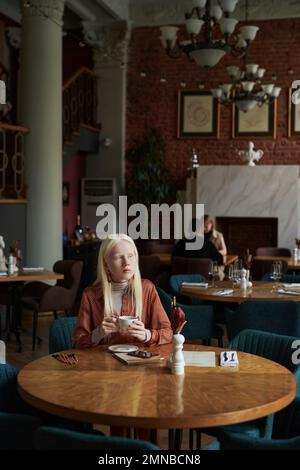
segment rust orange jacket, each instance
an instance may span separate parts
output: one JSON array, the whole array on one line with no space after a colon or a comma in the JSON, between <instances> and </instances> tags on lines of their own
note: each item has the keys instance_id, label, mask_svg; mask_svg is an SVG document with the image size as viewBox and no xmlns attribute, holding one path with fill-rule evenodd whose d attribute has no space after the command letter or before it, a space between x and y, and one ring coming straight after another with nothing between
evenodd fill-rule
<instances>
[{"instance_id":1,"label":"rust orange jacket","mask_svg":"<svg viewBox=\"0 0 300 470\"><path fill-rule=\"evenodd\" d=\"M73 347L78 348L88 348L93 346L92 341L92 333L94 329L102 323L104 317L103 313L104 307L103 295L99 286L93 286L84 290L77 322L72 339ZM165 344L172 342L173 333L171 327L168 317L160 301L157 291L151 281L142 279L143 305L143 310L141 318L146 328L151 331L151 340L146 345L148 346ZM100 344L136 343L138 341L125 333L117 332L102 340ZM124 294L122 300L122 304L121 315L132 315L132 307L130 295Z\"/></svg>"}]
</instances>

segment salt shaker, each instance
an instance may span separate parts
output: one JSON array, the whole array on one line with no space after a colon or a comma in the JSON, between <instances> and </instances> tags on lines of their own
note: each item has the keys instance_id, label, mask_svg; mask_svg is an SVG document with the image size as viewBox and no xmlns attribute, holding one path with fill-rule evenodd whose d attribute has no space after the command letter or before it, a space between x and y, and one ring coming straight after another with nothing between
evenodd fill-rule
<instances>
[{"instance_id":1,"label":"salt shaker","mask_svg":"<svg viewBox=\"0 0 300 470\"><path fill-rule=\"evenodd\" d=\"M184 371L185 365L184 357L182 349L183 349L183 344L185 340L184 336L180 334L174 334L173 337L173 352L171 370L172 370L172 374L179 375L184 375Z\"/></svg>"},{"instance_id":2,"label":"salt shaker","mask_svg":"<svg viewBox=\"0 0 300 470\"><path fill-rule=\"evenodd\" d=\"M240 288L243 289L247 289L248 285L248 282L246 276L247 276L247 272L246 269L241 269L241 277Z\"/></svg>"},{"instance_id":3,"label":"salt shaker","mask_svg":"<svg viewBox=\"0 0 300 470\"><path fill-rule=\"evenodd\" d=\"M298 249L296 246L293 251L293 259L296 263L298 260Z\"/></svg>"},{"instance_id":4,"label":"salt shaker","mask_svg":"<svg viewBox=\"0 0 300 470\"><path fill-rule=\"evenodd\" d=\"M14 257L13 255L9 255L8 262L8 275L10 275L14 274Z\"/></svg>"}]
</instances>

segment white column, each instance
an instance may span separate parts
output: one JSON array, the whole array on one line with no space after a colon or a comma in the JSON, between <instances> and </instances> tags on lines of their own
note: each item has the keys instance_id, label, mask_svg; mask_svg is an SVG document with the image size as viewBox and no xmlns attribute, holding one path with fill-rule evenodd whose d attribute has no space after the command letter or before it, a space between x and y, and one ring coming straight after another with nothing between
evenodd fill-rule
<instances>
[{"instance_id":1,"label":"white column","mask_svg":"<svg viewBox=\"0 0 300 470\"><path fill-rule=\"evenodd\" d=\"M26 180L28 187L27 230L27 264L51 268L55 261L62 258L62 21L64 6L64 0L30 0L29 5L22 1L22 15L21 84L21 123L32 129L26 140L25 154Z\"/></svg>"}]
</instances>

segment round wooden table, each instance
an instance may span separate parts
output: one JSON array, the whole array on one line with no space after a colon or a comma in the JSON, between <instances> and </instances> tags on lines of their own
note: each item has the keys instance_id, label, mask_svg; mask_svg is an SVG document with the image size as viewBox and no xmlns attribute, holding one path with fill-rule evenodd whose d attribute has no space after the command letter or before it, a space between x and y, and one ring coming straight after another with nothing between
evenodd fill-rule
<instances>
[{"instance_id":1,"label":"round wooden table","mask_svg":"<svg viewBox=\"0 0 300 470\"><path fill-rule=\"evenodd\" d=\"M293 301L300 301L300 295L282 294L275 292L275 290L279 289L282 283L276 283L276 287L274 290L275 283L270 282L256 281L253 282L253 287L245 290L233 287L232 281L216 281L216 288L209 287L205 288L190 286L183 286L181 289L181 293L185 295L198 298L204 300L218 302L231 302L242 303L249 300L272 301L276 300ZM233 289L232 293L224 295L217 295L217 293L225 289ZM300 289L297 289L300 293Z\"/></svg>"},{"instance_id":2,"label":"round wooden table","mask_svg":"<svg viewBox=\"0 0 300 470\"><path fill-rule=\"evenodd\" d=\"M76 351L79 363L75 366L66 366L50 356L46 356L30 363L21 370L18 376L19 391L22 397L33 406L50 413L63 417L96 424L156 429L193 428L209 427L237 423L255 419L271 414L287 406L296 396L296 382L292 373L280 365L261 357L238 352L239 368L223 368L218 365L220 349L186 344L184 350L216 351L217 366L213 368L203 367L186 367L184 376L173 376L165 363L171 352L171 345L152 348L165 358L160 364L128 366L115 359L106 347Z\"/></svg>"}]
</instances>

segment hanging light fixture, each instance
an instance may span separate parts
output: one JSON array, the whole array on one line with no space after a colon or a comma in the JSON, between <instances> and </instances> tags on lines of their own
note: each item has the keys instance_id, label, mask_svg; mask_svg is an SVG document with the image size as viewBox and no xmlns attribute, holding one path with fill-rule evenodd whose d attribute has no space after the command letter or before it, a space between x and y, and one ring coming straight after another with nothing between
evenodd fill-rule
<instances>
[{"instance_id":1,"label":"hanging light fixture","mask_svg":"<svg viewBox=\"0 0 300 470\"><path fill-rule=\"evenodd\" d=\"M235 10L238 0L218 0L218 4L213 4L211 0L193 0L193 7L191 12L185 14L187 32L191 38L187 40L179 41L177 37L178 27L174 26L164 26L160 28L161 32L161 41L168 55L173 58L179 57L183 51L191 61L195 61L199 65L206 67L212 67L216 65L226 53L230 53L241 58L246 52L250 44L254 40L259 29L257 26L246 25L240 28L240 34L234 36L234 31L238 21L229 15ZM218 24L223 35L221 39L215 37ZM203 30L203 37L199 35Z\"/></svg>"},{"instance_id":2,"label":"hanging light fixture","mask_svg":"<svg viewBox=\"0 0 300 470\"><path fill-rule=\"evenodd\" d=\"M230 104L234 103L238 109L244 112L248 112L258 105L260 107L265 104L269 104L279 97L281 89L273 84L262 84L261 81L266 71L257 64L246 64L247 56L245 56L243 68L241 69L236 66L228 66L226 69L233 83L226 83L221 85L217 88L211 90L213 96L219 100L223 104Z\"/></svg>"}]
</instances>

